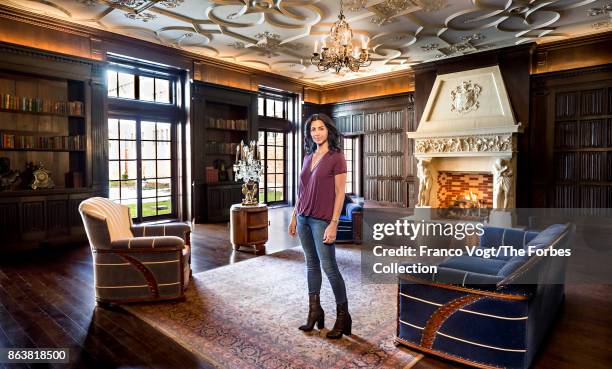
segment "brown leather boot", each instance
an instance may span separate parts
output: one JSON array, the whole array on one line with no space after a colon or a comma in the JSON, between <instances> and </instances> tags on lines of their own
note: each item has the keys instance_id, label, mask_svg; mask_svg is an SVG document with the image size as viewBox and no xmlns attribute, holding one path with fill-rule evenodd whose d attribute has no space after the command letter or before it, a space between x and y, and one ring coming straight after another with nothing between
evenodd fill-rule
<instances>
[{"instance_id":1,"label":"brown leather boot","mask_svg":"<svg viewBox=\"0 0 612 369\"><path fill-rule=\"evenodd\" d=\"M309 294L309 311L306 324L299 327L299 329L305 331L312 331L316 322L319 330L324 328L324 312L320 304L320 294Z\"/></svg>"},{"instance_id":2,"label":"brown leather boot","mask_svg":"<svg viewBox=\"0 0 612 369\"><path fill-rule=\"evenodd\" d=\"M347 302L337 305L337 317L336 321L332 330L327 333L327 338L333 339L337 339L341 338L343 334L347 335L351 335L352 324L352 320L350 315L348 311L348 304Z\"/></svg>"}]
</instances>

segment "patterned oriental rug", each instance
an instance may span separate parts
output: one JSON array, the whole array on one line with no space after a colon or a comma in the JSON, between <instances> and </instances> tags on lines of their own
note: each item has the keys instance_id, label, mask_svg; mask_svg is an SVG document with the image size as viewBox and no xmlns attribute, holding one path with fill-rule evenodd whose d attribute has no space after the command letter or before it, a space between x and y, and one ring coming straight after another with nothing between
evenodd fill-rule
<instances>
[{"instance_id":1,"label":"patterned oriental rug","mask_svg":"<svg viewBox=\"0 0 612 369\"><path fill-rule=\"evenodd\" d=\"M336 340L330 340L324 337L335 321L335 305L332 292L325 275L321 295L322 305L326 313L325 329L305 333L296 328L305 322L308 310L304 257L300 247L254 258L194 275L186 294L186 301L182 302L130 305L123 306L130 312L218 368L237 369L262 368L311 369L344 368L410 368L421 359L422 355L394 345L393 340L396 331L397 285L361 285L359 248L352 248L337 247L337 260L347 285L349 307L353 320L352 336Z\"/></svg>"}]
</instances>

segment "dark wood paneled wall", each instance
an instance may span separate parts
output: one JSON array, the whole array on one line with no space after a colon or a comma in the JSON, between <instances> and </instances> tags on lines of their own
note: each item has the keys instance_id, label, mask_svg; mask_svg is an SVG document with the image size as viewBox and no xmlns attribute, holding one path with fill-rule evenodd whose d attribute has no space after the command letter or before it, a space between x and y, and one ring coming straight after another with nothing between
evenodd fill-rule
<instances>
[{"instance_id":1,"label":"dark wood paneled wall","mask_svg":"<svg viewBox=\"0 0 612 369\"><path fill-rule=\"evenodd\" d=\"M603 33L538 45L533 61L533 74L546 73L588 67L607 64L612 62L612 31Z\"/></svg>"},{"instance_id":2,"label":"dark wood paneled wall","mask_svg":"<svg viewBox=\"0 0 612 369\"><path fill-rule=\"evenodd\" d=\"M532 179L529 195L531 207L565 207L608 208L612 206L612 63L608 65L567 71L543 74L533 77L531 102L532 110L532 128L530 135L531 156L529 169Z\"/></svg>"},{"instance_id":3,"label":"dark wood paneled wall","mask_svg":"<svg viewBox=\"0 0 612 369\"><path fill-rule=\"evenodd\" d=\"M495 65L499 65L510 100L515 117L525 128L525 134L519 134L518 145L518 150L517 201L517 207L526 207L528 203L529 184L531 180L528 169L530 153L529 138L530 98L530 76L533 50L535 50L535 44L524 45L506 48L429 63L421 64L413 67L415 71L415 113L417 125L420 120L437 75L458 72Z\"/></svg>"},{"instance_id":4,"label":"dark wood paneled wall","mask_svg":"<svg viewBox=\"0 0 612 369\"><path fill-rule=\"evenodd\" d=\"M320 92L320 104L329 104L340 103L350 101L357 101L377 97L381 97L406 93L414 91L414 74L412 70L408 69L399 71L377 75L356 80L345 81L335 84L325 85Z\"/></svg>"},{"instance_id":5,"label":"dark wood paneled wall","mask_svg":"<svg viewBox=\"0 0 612 369\"><path fill-rule=\"evenodd\" d=\"M332 112L332 105L319 104L309 103L305 102L302 106L302 115L303 117L302 124L313 114L320 113L328 114L331 118Z\"/></svg>"},{"instance_id":6,"label":"dark wood paneled wall","mask_svg":"<svg viewBox=\"0 0 612 369\"><path fill-rule=\"evenodd\" d=\"M355 174L360 176L361 189L359 191L369 201L380 205L403 206L410 206L415 195L413 184L414 162L412 155L413 148L404 135L406 131L414 130L413 99L413 93L403 93L387 96L329 104L304 104L305 117L315 112L323 112L333 117L341 132L347 136L359 137L363 148L358 154L362 169L361 173ZM400 167L393 176L377 171L375 167L368 166L368 162L378 162L388 166L392 160L400 160ZM387 145L390 141L396 139L398 147ZM365 152L369 147L371 152ZM367 139L371 145L366 144Z\"/></svg>"}]
</instances>

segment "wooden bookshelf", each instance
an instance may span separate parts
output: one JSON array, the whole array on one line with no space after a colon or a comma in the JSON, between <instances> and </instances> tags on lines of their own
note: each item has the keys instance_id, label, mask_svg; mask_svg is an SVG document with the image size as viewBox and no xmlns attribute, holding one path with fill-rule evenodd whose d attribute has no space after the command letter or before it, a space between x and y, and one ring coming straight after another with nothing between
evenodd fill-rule
<instances>
[{"instance_id":1,"label":"wooden bookshelf","mask_svg":"<svg viewBox=\"0 0 612 369\"><path fill-rule=\"evenodd\" d=\"M573 90L556 92L554 96L555 101L554 144L554 190L553 207L564 207L607 208L612 206L612 104L612 88L605 86L575 86Z\"/></svg>"},{"instance_id":2,"label":"wooden bookshelf","mask_svg":"<svg viewBox=\"0 0 612 369\"><path fill-rule=\"evenodd\" d=\"M239 203L242 197L241 184L233 181L233 163L235 165L236 149L242 140L246 144L257 137L257 93L205 83L195 82L192 88L192 122L192 136L193 210L193 217L197 223L208 222L220 222L229 220L229 210L232 204ZM219 176L213 175L214 181L207 177L207 172L219 169L220 163L224 163L226 169L225 174L218 171Z\"/></svg>"},{"instance_id":3,"label":"wooden bookshelf","mask_svg":"<svg viewBox=\"0 0 612 369\"><path fill-rule=\"evenodd\" d=\"M13 109L8 109L0 108L0 112L10 113L21 114L37 115L42 116L52 116L67 117L71 117L82 118L85 116L81 115L61 114L62 113L40 112L32 111L28 111Z\"/></svg>"},{"instance_id":4,"label":"wooden bookshelf","mask_svg":"<svg viewBox=\"0 0 612 369\"><path fill-rule=\"evenodd\" d=\"M102 100L105 74L97 62L53 54L29 48L0 43L0 100L0 157L10 160L10 170L20 172L21 183L0 188L0 234L4 235L0 252L31 248L53 243L85 240L85 235L78 209L80 202L88 197L102 195L102 189L93 184L104 174L92 172L92 163L100 157L103 147L90 147L93 132L99 137L98 133L106 124L101 105L92 107L92 99L98 102ZM28 162L37 166L41 163L51 174L54 188L32 190L33 175L27 169Z\"/></svg>"}]
</instances>

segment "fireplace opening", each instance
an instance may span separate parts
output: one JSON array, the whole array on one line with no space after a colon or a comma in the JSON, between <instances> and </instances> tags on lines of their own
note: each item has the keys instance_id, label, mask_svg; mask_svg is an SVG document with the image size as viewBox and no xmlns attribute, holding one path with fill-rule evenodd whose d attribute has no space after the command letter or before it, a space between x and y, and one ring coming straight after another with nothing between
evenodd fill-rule
<instances>
[{"instance_id":1,"label":"fireplace opening","mask_svg":"<svg viewBox=\"0 0 612 369\"><path fill-rule=\"evenodd\" d=\"M437 186L438 190L436 196L439 208L493 208L493 174L484 172L456 172L444 171L438 173L437 182Z\"/></svg>"}]
</instances>

